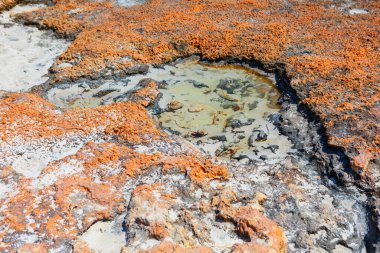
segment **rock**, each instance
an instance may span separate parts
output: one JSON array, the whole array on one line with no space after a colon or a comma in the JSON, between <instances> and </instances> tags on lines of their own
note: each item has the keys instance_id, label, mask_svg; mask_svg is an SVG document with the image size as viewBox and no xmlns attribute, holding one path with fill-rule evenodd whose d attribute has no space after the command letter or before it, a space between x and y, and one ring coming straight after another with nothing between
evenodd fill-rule
<instances>
[{"instance_id":1,"label":"rock","mask_svg":"<svg viewBox=\"0 0 380 253\"><path fill-rule=\"evenodd\" d=\"M105 96L113 92L117 92L121 90L117 89L108 89L106 90L102 90L93 95L93 97L95 97L100 98Z\"/></svg>"},{"instance_id":2,"label":"rock","mask_svg":"<svg viewBox=\"0 0 380 253\"><path fill-rule=\"evenodd\" d=\"M240 140L245 139L245 135L239 135L236 137Z\"/></svg>"},{"instance_id":3,"label":"rock","mask_svg":"<svg viewBox=\"0 0 380 253\"><path fill-rule=\"evenodd\" d=\"M168 252L175 253L191 253L195 252L200 253L213 253L215 252L211 249L207 247L203 246L191 246L187 247L182 245L173 243L168 241L160 243L160 244L155 246L149 250L142 250L138 252L141 253L164 253Z\"/></svg>"},{"instance_id":4,"label":"rock","mask_svg":"<svg viewBox=\"0 0 380 253\"><path fill-rule=\"evenodd\" d=\"M254 200L258 202L260 205L264 205L263 204L268 198L264 193L260 192L256 192L254 195Z\"/></svg>"},{"instance_id":5,"label":"rock","mask_svg":"<svg viewBox=\"0 0 380 253\"><path fill-rule=\"evenodd\" d=\"M285 1L277 1L269 5L248 3L251 7L260 10L259 16L249 8L242 8L240 2L230 1L222 5L210 4L201 8L191 1L182 0L167 6L164 0L155 5L156 2L134 7L140 11L144 23L135 22L135 16L127 10L114 12L115 5L106 6L102 5L87 7L87 1L75 1L73 8L86 7L78 14L67 16L68 9L67 5L50 6L43 11L22 14L20 18L28 23L34 23L42 26L48 23L51 30L57 30L76 40L58 60L58 64L63 59L73 59L74 67L69 69L55 70L54 77L58 82L67 79L74 80L84 76L96 77L100 73L126 71L142 62L158 65L168 61L200 53L213 59L239 59L259 66L264 63L269 68L279 64L279 79L291 77L290 87L318 117L322 119L330 144L344 150L349 159L353 159L361 153L371 152L369 160L377 159L380 150L378 146L379 130L378 104L376 98L368 102L368 98L378 94L376 85L379 81L378 51L377 46L379 42L376 26L377 5L369 5L363 0L359 0L358 8L364 8L368 13L353 17L345 14L356 7L325 5L312 6L316 1L300 1L291 6ZM274 19L279 20L279 26L285 31L272 36L271 25L255 26L253 30L250 23L246 29L220 30L219 24L226 22L226 27L234 22L236 16L258 19L264 24L269 24ZM310 24L310 19L314 18L314 12L322 20L331 19L330 31L323 33L319 31L319 23ZM364 52L360 55L367 55L365 64L358 65L357 52L347 52L346 48L353 47L353 41L357 42L354 48L359 48ZM194 28L194 23L201 23L205 27L192 36L183 36ZM128 54L132 60L128 65L120 64L118 54ZM305 57L314 63L310 71L300 71L305 64ZM164 13L174 18L163 20L161 26L155 26ZM284 8L291 8L298 14L283 16ZM302 39L305 35L300 27L310 26L308 39ZM333 57L347 60L327 64L325 60ZM196 9L197 15L190 19L182 18ZM343 69L347 69L347 76L343 73L331 75L326 73L338 72ZM311 46L309 39L321 44L320 48ZM354 167L355 172L367 171L365 167ZM371 172L362 177L364 183L371 177ZM102 21L98 28L93 30L93 23ZM338 44L335 36L330 35L341 33ZM8 8L18 1L7 1ZM178 29L167 29L175 23ZM61 22L60 17L67 17L67 22ZM96 16L99 11L108 15ZM369 40L355 40L358 36ZM89 36L75 36L80 33L84 33ZM324 96L320 93L327 91L329 96ZM181 38L180 41L173 42L173 38ZM352 89L361 85L364 89ZM219 36L227 38L221 39L214 39ZM357 164L366 166L367 162ZM219 16L215 13L227 13ZM330 92L331 86L336 88ZM353 32L355 28L359 34ZM143 35L138 31L144 31Z\"/></svg>"},{"instance_id":6,"label":"rock","mask_svg":"<svg viewBox=\"0 0 380 253\"><path fill-rule=\"evenodd\" d=\"M254 241L258 238L265 240L265 244L257 245L257 243L253 243L253 245L247 244L247 246L252 246L251 250L255 249L255 252L260 252L262 251L254 248L257 247L266 250L262 252L269 252L272 250L275 252L285 252L287 247L285 234L283 230L273 221L263 216L258 210L251 207L239 207L234 218L237 223L237 229L239 234L251 241Z\"/></svg>"},{"instance_id":7,"label":"rock","mask_svg":"<svg viewBox=\"0 0 380 253\"><path fill-rule=\"evenodd\" d=\"M241 106L237 105L233 105L232 108L234 111L238 111L242 109Z\"/></svg>"},{"instance_id":8,"label":"rock","mask_svg":"<svg viewBox=\"0 0 380 253\"><path fill-rule=\"evenodd\" d=\"M168 85L168 84L164 79L163 81L157 82L158 88L159 89L167 89Z\"/></svg>"},{"instance_id":9,"label":"rock","mask_svg":"<svg viewBox=\"0 0 380 253\"><path fill-rule=\"evenodd\" d=\"M236 146L232 145L227 145L229 146L222 146L221 149L216 150L215 155L221 157L230 157L234 155L240 148Z\"/></svg>"},{"instance_id":10,"label":"rock","mask_svg":"<svg viewBox=\"0 0 380 253\"><path fill-rule=\"evenodd\" d=\"M189 112L193 113L200 112L204 110L204 106L200 104L194 104L196 105L191 105L188 109Z\"/></svg>"},{"instance_id":11,"label":"rock","mask_svg":"<svg viewBox=\"0 0 380 253\"><path fill-rule=\"evenodd\" d=\"M84 240L79 239L75 241L73 245L73 253L93 253L93 252L89 246Z\"/></svg>"},{"instance_id":12,"label":"rock","mask_svg":"<svg viewBox=\"0 0 380 253\"><path fill-rule=\"evenodd\" d=\"M227 109L231 108L234 111L238 111L243 109L243 106L233 102L226 102L228 103L223 103L222 106L223 109Z\"/></svg>"},{"instance_id":13,"label":"rock","mask_svg":"<svg viewBox=\"0 0 380 253\"><path fill-rule=\"evenodd\" d=\"M264 141L266 141L268 136L268 134L267 134L262 130L258 130L258 132L257 136L255 140L259 142Z\"/></svg>"},{"instance_id":14,"label":"rock","mask_svg":"<svg viewBox=\"0 0 380 253\"><path fill-rule=\"evenodd\" d=\"M9 176L12 172L13 170L12 166L3 166L5 167L0 167L0 179L4 179Z\"/></svg>"},{"instance_id":15,"label":"rock","mask_svg":"<svg viewBox=\"0 0 380 253\"><path fill-rule=\"evenodd\" d=\"M225 135L217 135L219 136L214 136L208 137L212 140L215 140L223 142L227 141L227 139Z\"/></svg>"},{"instance_id":16,"label":"rock","mask_svg":"<svg viewBox=\"0 0 380 253\"><path fill-rule=\"evenodd\" d=\"M196 80L185 80L193 84L194 87L199 88L209 88L209 86L203 83L195 81Z\"/></svg>"},{"instance_id":17,"label":"rock","mask_svg":"<svg viewBox=\"0 0 380 253\"><path fill-rule=\"evenodd\" d=\"M259 158L264 161L268 159L268 156L266 155L261 155Z\"/></svg>"},{"instance_id":18,"label":"rock","mask_svg":"<svg viewBox=\"0 0 380 253\"><path fill-rule=\"evenodd\" d=\"M129 93L129 100L139 104L145 107L148 107L153 105L156 104L159 97L158 85L156 81L152 79L148 78L147 78L140 80L136 87L131 91Z\"/></svg>"},{"instance_id":19,"label":"rock","mask_svg":"<svg viewBox=\"0 0 380 253\"><path fill-rule=\"evenodd\" d=\"M224 90L229 94L235 94L235 90L241 88L242 86L241 80L237 79L222 79L217 86L217 88Z\"/></svg>"},{"instance_id":20,"label":"rock","mask_svg":"<svg viewBox=\"0 0 380 253\"><path fill-rule=\"evenodd\" d=\"M238 115L234 115L226 119L225 125L226 127L230 127L234 129L249 125L251 125L255 120L256 119L251 119L247 118L242 114L236 114Z\"/></svg>"},{"instance_id":21,"label":"rock","mask_svg":"<svg viewBox=\"0 0 380 253\"><path fill-rule=\"evenodd\" d=\"M246 155L239 154L239 155L234 154L232 157L232 158L237 160L239 161L244 160L248 160L246 161L250 162L252 161L250 157Z\"/></svg>"},{"instance_id":22,"label":"rock","mask_svg":"<svg viewBox=\"0 0 380 253\"><path fill-rule=\"evenodd\" d=\"M181 109L183 106L184 105L180 102L176 100L171 101L168 105L167 108L168 111L173 111Z\"/></svg>"},{"instance_id":23,"label":"rock","mask_svg":"<svg viewBox=\"0 0 380 253\"><path fill-rule=\"evenodd\" d=\"M158 222L156 222L150 225L150 229L149 231L150 237L155 238L153 239L161 240L169 236L169 234L166 227L164 223Z\"/></svg>"},{"instance_id":24,"label":"rock","mask_svg":"<svg viewBox=\"0 0 380 253\"><path fill-rule=\"evenodd\" d=\"M224 91L223 90L217 89L216 92L216 94L220 97L224 99L232 102L237 102L241 100L236 96L231 95Z\"/></svg>"},{"instance_id":25,"label":"rock","mask_svg":"<svg viewBox=\"0 0 380 253\"><path fill-rule=\"evenodd\" d=\"M191 133L191 136L197 138L203 137L207 135L208 133L204 130L197 130L199 131L195 131Z\"/></svg>"},{"instance_id":26,"label":"rock","mask_svg":"<svg viewBox=\"0 0 380 253\"><path fill-rule=\"evenodd\" d=\"M277 145L268 145L267 147L263 147L264 149L268 149L272 151L271 152L275 154L276 152L279 148L279 146Z\"/></svg>"},{"instance_id":27,"label":"rock","mask_svg":"<svg viewBox=\"0 0 380 253\"><path fill-rule=\"evenodd\" d=\"M309 249L314 243L314 241L312 237L305 231L301 231L297 234L296 239L296 241L295 242L298 247L303 248Z\"/></svg>"},{"instance_id":28,"label":"rock","mask_svg":"<svg viewBox=\"0 0 380 253\"><path fill-rule=\"evenodd\" d=\"M253 134L249 136L248 141L248 146L251 147L256 147L255 144L256 140L255 142L256 139L254 135L255 134Z\"/></svg>"},{"instance_id":29,"label":"rock","mask_svg":"<svg viewBox=\"0 0 380 253\"><path fill-rule=\"evenodd\" d=\"M248 104L248 106L249 110L253 110L257 108L258 102L259 101L255 101L252 103Z\"/></svg>"},{"instance_id":30,"label":"rock","mask_svg":"<svg viewBox=\"0 0 380 253\"><path fill-rule=\"evenodd\" d=\"M240 120L236 119L228 119L227 122L226 126L228 127L232 127L233 129L242 127L243 125L243 124Z\"/></svg>"},{"instance_id":31,"label":"rock","mask_svg":"<svg viewBox=\"0 0 380 253\"><path fill-rule=\"evenodd\" d=\"M131 101L141 105L141 106L146 107L152 107L157 104L159 96L159 94L157 82L152 79L149 78L145 78L139 81L139 82L134 89L131 90L114 98L113 101L116 102ZM158 106L155 106L157 111L159 110Z\"/></svg>"},{"instance_id":32,"label":"rock","mask_svg":"<svg viewBox=\"0 0 380 253\"><path fill-rule=\"evenodd\" d=\"M48 251L46 247L42 244L34 243L29 243L21 246L17 251L17 253L48 253Z\"/></svg>"}]
</instances>

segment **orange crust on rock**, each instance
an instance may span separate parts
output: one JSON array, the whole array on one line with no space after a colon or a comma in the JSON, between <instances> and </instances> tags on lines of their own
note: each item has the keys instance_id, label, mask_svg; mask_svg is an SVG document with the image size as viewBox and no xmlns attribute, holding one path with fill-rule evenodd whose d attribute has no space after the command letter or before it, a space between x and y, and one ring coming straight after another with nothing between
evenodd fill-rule
<instances>
[{"instance_id":1,"label":"orange crust on rock","mask_svg":"<svg viewBox=\"0 0 380 253\"><path fill-rule=\"evenodd\" d=\"M363 170L365 178L368 161L378 157L380 153L380 119L378 115L380 95L380 89L378 85L380 81L380 31L377 27L380 22L380 1L357 1L350 8L366 9L368 14L352 15L344 8L345 1L308 1L232 0L186 1L149 0L146 4L134 6L128 8L118 7L106 1L101 3L83 0L56 0L56 6L26 14L19 18L34 21L47 28L52 28L61 34L76 38L71 46L57 61L53 68L56 80L73 79L84 76L96 76L111 69L115 72L123 72L132 67L142 64L160 64L182 57L199 54L208 59L235 58L243 60L258 60L269 68L279 63L284 66L286 73L303 104L311 108L322 121L327 131L330 145L343 149L352 161L352 167L358 171ZM73 67L59 68L61 62L71 62Z\"/></svg>"}]
</instances>

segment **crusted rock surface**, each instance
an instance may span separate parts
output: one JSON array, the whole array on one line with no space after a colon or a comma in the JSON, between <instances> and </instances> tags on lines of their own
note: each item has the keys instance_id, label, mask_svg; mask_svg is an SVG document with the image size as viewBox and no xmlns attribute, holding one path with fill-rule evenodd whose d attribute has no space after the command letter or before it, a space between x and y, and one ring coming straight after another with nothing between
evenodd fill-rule
<instances>
[{"instance_id":1,"label":"crusted rock surface","mask_svg":"<svg viewBox=\"0 0 380 253\"><path fill-rule=\"evenodd\" d=\"M294 154L279 162L271 164L257 162L243 165L237 162L222 163L206 156L182 138L168 135L156 127L154 121L143 106L149 106L157 97L157 85L153 80L147 79L140 83L139 88L131 90L129 97L138 103L129 101L93 108L61 111L38 96L26 93L5 93L0 100L1 132L1 144L0 164L1 168L0 249L5 252L25 251L50 252L126 252L284 252L335 251L342 248L349 251L359 252L365 247L364 242L369 229L366 218L366 196L355 189L336 189L324 184L315 165ZM101 245L95 240L106 240Z\"/></svg>"},{"instance_id":2,"label":"crusted rock surface","mask_svg":"<svg viewBox=\"0 0 380 253\"><path fill-rule=\"evenodd\" d=\"M248 0L230 1L220 0L198 1L177 1L151 0L145 4L124 8L107 1L99 2L80 0L57 0L55 6L30 14L22 15L22 19L54 30L61 34L75 39L73 43L54 65L53 69L56 80L70 79L86 76L94 77L114 73L135 73L141 65L151 63L156 64L171 61L175 58L198 54L207 59L234 58L242 60L257 60L267 68L284 70L289 78L291 87L295 89L302 103L312 109L322 121L329 137L328 144L344 150L351 160L351 165L365 180L374 183L371 177L373 166L368 165L379 157L379 82L380 36L378 27L380 15L380 3L376 1L329 1L325 0L313 1L256 1Z\"/></svg>"},{"instance_id":3,"label":"crusted rock surface","mask_svg":"<svg viewBox=\"0 0 380 253\"><path fill-rule=\"evenodd\" d=\"M286 88L296 93L300 108L307 107L316 115L326 131L328 144L343 150L360 179L376 194L364 193L353 185L339 187L334 177L322 177L320 160L325 162L322 170L327 168L339 173L348 169L336 155L326 154L317 134L293 104L283 103L284 111L277 120L283 133L291 136L297 151L275 161L222 161L206 155L184 139L163 131L146 109L155 106L160 95L157 89L161 84L147 78L123 96L123 102L85 109L60 109L35 94L0 92L0 252L11 252L208 252L374 252L378 229L371 218L377 215L368 212L369 201L378 202L379 165L379 30L380 4L375 1L263 1L249 0L227 1L218 0L200 1L181 0L119 1L56 0L54 5L44 9L17 15L18 20L52 30L74 41L52 66L50 80L44 87L83 78L99 79L146 72L149 64L159 64L196 54L208 60L224 60L242 61L274 71L285 81ZM1 1L0 9L11 7L15 2ZM261 141L267 137L261 134L250 141Z\"/></svg>"}]
</instances>

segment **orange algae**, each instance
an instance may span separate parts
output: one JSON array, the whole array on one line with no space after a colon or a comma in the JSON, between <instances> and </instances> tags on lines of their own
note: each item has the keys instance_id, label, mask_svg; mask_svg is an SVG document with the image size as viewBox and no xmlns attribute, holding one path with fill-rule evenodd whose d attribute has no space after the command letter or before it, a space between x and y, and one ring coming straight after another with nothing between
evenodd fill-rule
<instances>
[{"instance_id":1,"label":"orange algae","mask_svg":"<svg viewBox=\"0 0 380 253\"><path fill-rule=\"evenodd\" d=\"M369 114L368 111L377 111L380 95L379 84L380 36L377 26L380 22L380 2L355 1L355 8L365 9L369 13L362 15L350 15L348 11L338 7L344 5L344 1L334 1L334 5L328 1L272 1L244 0L234 1L210 0L206 2L152 0L145 4L127 8L115 6L106 1L101 3L83 0L56 0L56 6L26 14L20 18L38 23L47 28L52 28L62 35L76 38L73 43L54 65L55 80L74 79L84 76L96 76L111 70L115 73L128 73L128 69L144 64L159 64L195 54L199 54L208 59L235 58L243 60L259 60L270 70L279 68L285 71L302 102L313 110L324 124L332 145L343 149L350 158L354 169L367 170L362 165L377 157L380 152L379 133L380 119L377 114ZM368 153L367 162L359 164L353 161L363 153ZM61 62L69 62L73 66L62 68L58 67Z\"/></svg>"}]
</instances>

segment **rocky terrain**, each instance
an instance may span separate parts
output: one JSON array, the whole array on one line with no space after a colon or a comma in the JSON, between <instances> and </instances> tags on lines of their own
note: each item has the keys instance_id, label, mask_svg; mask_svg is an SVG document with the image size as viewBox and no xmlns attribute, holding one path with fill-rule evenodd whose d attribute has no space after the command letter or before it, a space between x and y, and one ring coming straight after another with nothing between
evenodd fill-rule
<instances>
[{"instance_id":1,"label":"rocky terrain","mask_svg":"<svg viewBox=\"0 0 380 253\"><path fill-rule=\"evenodd\" d=\"M124 252L376 252L380 250L380 211L379 116L380 5L375 1L251 1L187 1L183 0L115 1L57 0L53 2L24 2L9 11L17 2L0 1L0 59L7 63L0 67L0 93L0 252Z\"/></svg>"}]
</instances>

